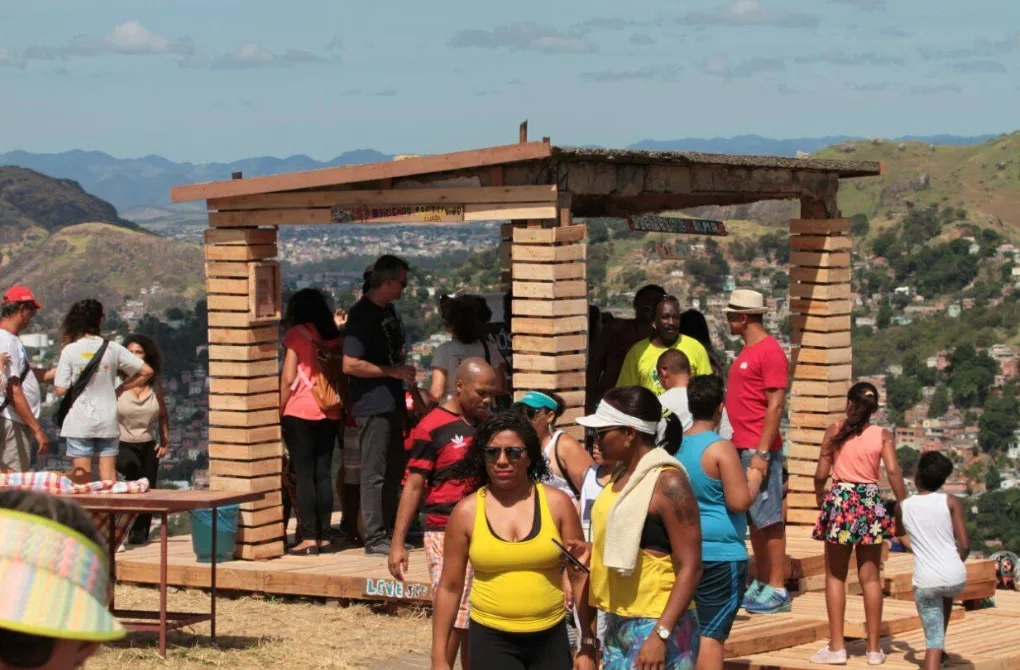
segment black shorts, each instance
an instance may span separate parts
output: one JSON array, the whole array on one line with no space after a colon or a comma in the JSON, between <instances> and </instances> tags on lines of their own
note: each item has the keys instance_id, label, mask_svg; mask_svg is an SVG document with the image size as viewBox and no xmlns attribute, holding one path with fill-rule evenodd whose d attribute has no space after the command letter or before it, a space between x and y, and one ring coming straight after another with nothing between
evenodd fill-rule
<instances>
[{"instance_id":1,"label":"black shorts","mask_svg":"<svg viewBox=\"0 0 1020 670\"><path fill-rule=\"evenodd\" d=\"M703 562L703 573L695 595L695 599L701 636L723 641L727 639L745 594L748 560L732 561Z\"/></svg>"},{"instance_id":2,"label":"black shorts","mask_svg":"<svg viewBox=\"0 0 1020 670\"><path fill-rule=\"evenodd\" d=\"M561 670L572 667L573 659L564 620L547 630L531 633L515 633L501 631L470 620L468 650L471 667L488 670Z\"/></svg>"}]
</instances>

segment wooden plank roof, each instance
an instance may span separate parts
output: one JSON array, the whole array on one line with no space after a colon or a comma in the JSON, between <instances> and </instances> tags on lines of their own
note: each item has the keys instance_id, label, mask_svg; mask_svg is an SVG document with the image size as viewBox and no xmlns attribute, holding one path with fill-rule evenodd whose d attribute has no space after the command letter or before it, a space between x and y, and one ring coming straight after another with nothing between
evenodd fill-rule
<instances>
[{"instance_id":1,"label":"wooden plank roof","mask_svg":"<svg viewBox=\"0 0 1020 670\"><path fill-rule=\"evenodd\" d=\"M754 169L781 169L835 174L841 177L875 176L884 173L884 164L877 162L810 159L764 156L748 156L691 152L624 150L555 147L545 142L527 142L521 143L368 164L328 168L302 172L178 186L171 189L171 202L178 202L330 187L509 164L544 160L625 165L699 165Z\"/></svg>"}]
</instances>

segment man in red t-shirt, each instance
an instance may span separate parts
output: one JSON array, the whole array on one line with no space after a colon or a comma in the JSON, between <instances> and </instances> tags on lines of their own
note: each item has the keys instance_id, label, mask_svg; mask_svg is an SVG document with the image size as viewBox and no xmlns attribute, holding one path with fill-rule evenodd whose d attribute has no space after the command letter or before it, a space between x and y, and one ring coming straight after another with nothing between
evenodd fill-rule
<instances>
[{"instance_id":1,"label":"man in red t-shirt","mask_svg":"<svg viewBox=\"0 0 1020 670\"><path fill-rule=\"evenodd\" d=\"M497 387L496 371L483 360L472 358L462 362L456 373L456 388L449 401L429 412L412 430L406 442L409 456L388 562L389 571L395 579L403 580L409 561L405 540L409 526L423 499L426 522L424 541L426 559L434 592L438 585L442 570L445 529L451 512L458 502L474 491L470 484L456 477L456 468L468 453L475 434L475 426L489 416ZM472 571L469 565L461 601L447 653L450 667L454 667L459 648L463 668L467 669L467 635Z\"/></svg>"},{"instance_id":2,"label":"man in red t-shirt","mask_svg":"<svg viewBox=\"0 0 1020 670\"><path fill-rule=\"evenodd\" d=\"M763 294L750 290L735 290L725 311L731 334L742 336L744 347L730 368L726 393L726 409L733 431L732 442L739 451L745 470L753 466L764 474L762 491L747 513L758 579L753 581L746 592L743 605L751 613L772 613L790 611L790 597L785 588L784 573L786 543L783 513L783 465L782 442L779 430L788 382L788 360L780 345L765 329L762 316L767 310Z\"/></svg>"}]
</instances>

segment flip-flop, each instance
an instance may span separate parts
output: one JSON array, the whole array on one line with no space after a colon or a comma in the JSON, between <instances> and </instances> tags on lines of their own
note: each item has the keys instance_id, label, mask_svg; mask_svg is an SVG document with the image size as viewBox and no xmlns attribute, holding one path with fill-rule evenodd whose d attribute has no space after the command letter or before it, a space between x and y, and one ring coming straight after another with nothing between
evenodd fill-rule
<instances>
[{"instance_id":1,"label":"flip-flop","mask_svg":"<svg viewBox=\"0 0 1020 670\"><path fill-rule=\"evenodd\" d=\"M320 554L320 550L318 546L309 546L302 549L291 549L287 551L288 554L294 556L308 556Z\"/></svg>"}]
</instances>

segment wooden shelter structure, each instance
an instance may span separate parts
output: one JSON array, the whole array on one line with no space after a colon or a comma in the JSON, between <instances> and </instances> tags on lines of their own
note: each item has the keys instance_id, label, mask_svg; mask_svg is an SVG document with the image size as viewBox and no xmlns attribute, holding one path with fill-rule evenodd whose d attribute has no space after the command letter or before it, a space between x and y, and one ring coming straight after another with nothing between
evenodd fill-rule
<instances>
[{"instance_id":1,"label":"wooden shelter structure","mask_svg":"<svg viewBox=\"0 0 1020 670\"><path fill-rule=\"evenodd\" d=\"M372 223L456 223L505 220L501 240L502 284L512 295L513 388L517 394L530 389L555 390L566 399L565 428L580 432L575 420L583 413L587 346L586 227L573 217L620 217L709 205L733 205L765 200L800 200L801 218L790 221L791 271L789 292L793 332L789 523L812 524L816 515L811 479L825 427L842 413L851 376L850 224L839 216L836 199L840 179L881 175L881 163L655 151L560 148L547 141L529 142L523 125L519 144L314 171L178 186L171 191L173 202L205 200L210 214L205 243L209 330L209 437L210 487L218 490L267 492L263 501L243 505L238 530L239 556L250 560L282 555L281 442L278 409L280 290L277 231L280 225Z\"/></svg>"}]
</instances>

